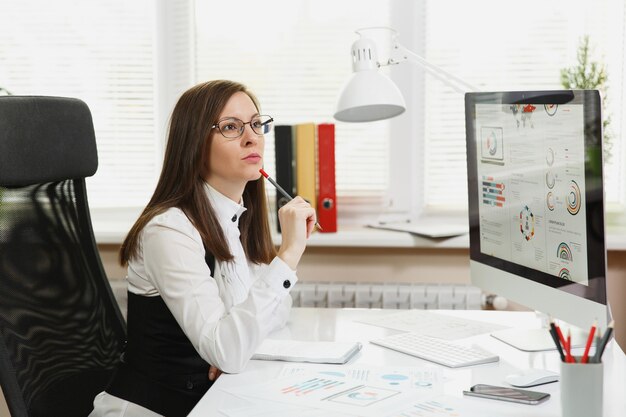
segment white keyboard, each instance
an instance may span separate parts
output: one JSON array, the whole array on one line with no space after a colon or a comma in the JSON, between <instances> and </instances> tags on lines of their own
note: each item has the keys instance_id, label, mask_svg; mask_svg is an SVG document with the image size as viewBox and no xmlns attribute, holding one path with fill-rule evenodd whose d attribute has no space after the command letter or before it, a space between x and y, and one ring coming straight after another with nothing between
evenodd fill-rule
<instances>
[{"instance_id":1,"label":"white keyboard","mask_svg":"<svg viewBox=\"0 0 626 417\"><path fill-rule=\"evenodd\" d=\"M455 368L499 361L498 356L478 348L468 347L453 343L447 341L413 333L402 333L370 341L375 344L394 350L449 367Z\"/></svg>"}]
</instances>

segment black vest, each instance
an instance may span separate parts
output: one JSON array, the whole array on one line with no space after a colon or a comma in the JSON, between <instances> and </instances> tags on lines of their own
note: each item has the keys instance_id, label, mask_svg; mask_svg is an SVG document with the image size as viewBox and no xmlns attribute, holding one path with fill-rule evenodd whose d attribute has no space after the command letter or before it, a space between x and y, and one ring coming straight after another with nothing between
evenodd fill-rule
<instances>
[{"instance_id":1,"label":"black vest","mask_svg":"<svg viewBox=\"0 0 626 417\"><path fill-rule=\"evenodd\" d=\"M142 406L167 417L187 416L211 386L213 382L208 379L209 364L201 358L178 324L163 300L160 296L152 297L141 296L128 292L128 339L125 351L122 355L122 361L106 391L110 394ZM215 262L212 254L207 254L205 260L213 272Z\"/></svg>"}]
</instances>

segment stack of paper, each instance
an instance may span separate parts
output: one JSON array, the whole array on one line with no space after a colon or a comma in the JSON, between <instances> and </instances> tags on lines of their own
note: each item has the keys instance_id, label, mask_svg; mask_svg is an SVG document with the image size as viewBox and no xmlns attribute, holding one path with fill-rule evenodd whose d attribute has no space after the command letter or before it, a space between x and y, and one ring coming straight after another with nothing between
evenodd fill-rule
<instances>
[{"instance_id":1,"label":"stack of paper","mask_svg":"<svg viewBox=\"0 0 626 417\"><path fill-rule=\"evenodd\" d=\"M266 339L256 351L251 359L297 362L328 363L329 364L343 364L350 360L355 354L359 352L362 346L360 342L337 342L315 341L304 341L284 340Z\"/></svg>"}]
</instances>

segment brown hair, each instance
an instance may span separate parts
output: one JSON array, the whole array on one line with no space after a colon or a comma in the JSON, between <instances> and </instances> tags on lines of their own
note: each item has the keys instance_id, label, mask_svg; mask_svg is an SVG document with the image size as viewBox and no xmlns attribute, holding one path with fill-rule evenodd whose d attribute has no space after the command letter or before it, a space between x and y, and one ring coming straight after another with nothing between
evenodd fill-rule
<instances>
[{"instance_id":1,"label":"brown hair","mask_svg":"<svg viewBox=\"0 0 626 417\"><path fill-rule=\"evenodd\" d=\"M258 111L259 107L256 97L242 84L224 80L216 80L197 85L186 91L179 99L172 113L162 171L154 193L148 204L129 232L120 249L119 260L122 265L127 265L129 261L138 255L140 248L139 238L142 230L152 218L172 207L180 208L199 232L207 251L220 261L231 261L233 257L215 213L206 195L204 175L208 166L210 146L215 131L211 128L233 94L243 92L251 98ZM239 223L240 237L245 253L249 260L255 263L270 263L276 252L271 240L265 186L262 177L246 184L243 195L247 210L242 215Z\"/></svg>"}]
</instances>

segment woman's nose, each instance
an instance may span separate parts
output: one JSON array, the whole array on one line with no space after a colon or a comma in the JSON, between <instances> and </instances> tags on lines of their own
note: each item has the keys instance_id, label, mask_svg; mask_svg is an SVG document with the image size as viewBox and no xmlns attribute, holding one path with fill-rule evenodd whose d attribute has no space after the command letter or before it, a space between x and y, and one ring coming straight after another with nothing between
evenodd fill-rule
<instances>
[{"instance_id":1,"label":"woman's nose","mask_svg":"<svg viewBox=\"0 0 626 417\"><path fill-rule=\"evenodd\" d=\"M244 126L244 131L242 137L242 141L244 144L257 143L259 139L260 136L259 136L255 133L250 125L251 124L248 124Z\"/></svg>"}]
</instances>

